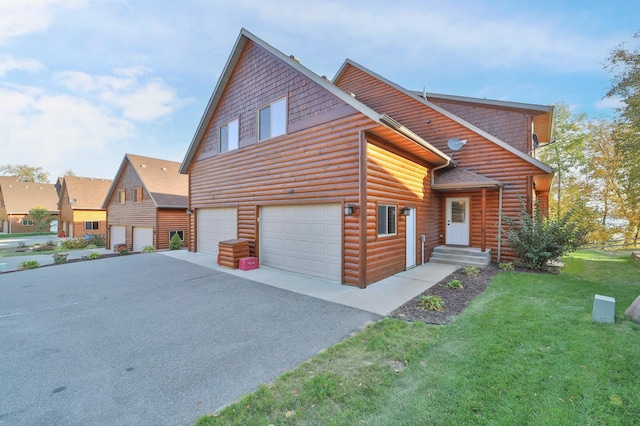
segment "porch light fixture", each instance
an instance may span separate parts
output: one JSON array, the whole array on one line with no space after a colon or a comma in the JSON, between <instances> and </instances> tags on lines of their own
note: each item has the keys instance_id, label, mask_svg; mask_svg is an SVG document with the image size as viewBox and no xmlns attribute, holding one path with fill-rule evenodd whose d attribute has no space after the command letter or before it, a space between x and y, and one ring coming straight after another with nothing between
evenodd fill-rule
<instances>
[{"instance_id":1,"label":"porch light fixture","mask_svg":"<svg viewBox=\"0 0 640 426\"><path fill-rule=\"evenodd\" d=\"M187 215L191 215L193 212L193 210L188 208L187 207L186 212Z\"/></svg>"},{"instance_id":2,"label":"porch light fixture","mask_svg":"<svg viewBox=\"0 0 640 426\"><path fill-rule=\"evenodd\" d=\"M408 207L403 207L401 210L401 214L404 216L410 216L411 209Z\"/></svg>"},{"instance_id":3,"label":"porch light fixture","mask_svg":"<svg viewBox=\"0 0 640 426\"><path fill-rule=\"evenodd\" d=\"M352 204L346 204L344 207L344 214L345 216L349 216L353 215L355 208L356 207Z\"/></svg>"}]
</instances>

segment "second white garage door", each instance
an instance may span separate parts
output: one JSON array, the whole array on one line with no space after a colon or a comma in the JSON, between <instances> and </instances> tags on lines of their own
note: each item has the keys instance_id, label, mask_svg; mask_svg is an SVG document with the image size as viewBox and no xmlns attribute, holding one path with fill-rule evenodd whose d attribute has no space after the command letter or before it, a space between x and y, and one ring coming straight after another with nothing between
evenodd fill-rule
<instances>
[{"instance_id":1,"label":"second white garage door","mask_svg":"<svg viewBox=\"0 0 640 426\"><path fill-rule=\"evenodd\" d=\"M221 208L197 209L197 251L218 256L218 242L237 238L237 209L235 208Z\"/></svg>"},{"instance_id":2,"label":"second white garage door","mask_svg":"<svg viewBox=\"0 0 640 426\"><path fill-rule=\"evenodd\" d=\"M133 252L141 252L145 246L153 246L153 228L149 227L133 227Z\"/></svg>"},{"instance_id":3,"label":"second white garage door","mask_svg":"<svg viewBox=\"0 0 640 426\"><path fill-rule=\"evenodd\" d=\"M342 278L342 215L342 208L340 204L315 204L313 205L279 206L262 207L260 211L260 263L267 266L341 282Z\"/></svg>"}]
</instances>

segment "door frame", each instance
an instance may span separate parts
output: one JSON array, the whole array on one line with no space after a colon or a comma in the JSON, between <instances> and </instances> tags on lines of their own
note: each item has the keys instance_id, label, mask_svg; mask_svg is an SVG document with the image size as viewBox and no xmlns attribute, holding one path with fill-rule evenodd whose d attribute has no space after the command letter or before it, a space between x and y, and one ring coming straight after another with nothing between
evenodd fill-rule
<instances>
[{"instance_id":1,"label":"door frame","mask_svg":"<svg viewBox=\"0 0 640 426\"><path fill-rule=\"evenodd\" d=\"M409 215L405 216L406 223L405 224L405 246L406 260L405 269L407 270L416 267L416 253L417 233L416 224L417 226L416 216L417 216L415 207L409 207Z\"/></svg>"},{"instance_id":2,"label":"door frame","mask_svg":"<svg viewBox=\"0 0 640 426\"><path fill-rule=\"evenodd\" d=\"M470 246L470 197L466 197L446 197L445 204L445 244L450 245ZM453 232L449 232L451 228L451 215L452 211L450 206L452 201L465 201L465 220L464 224L456 225L457 229L461 230L461 234L456 234L455 237ZM459 235L463 236L460 238L455 238Z\"/></svg>"}]
</instances>

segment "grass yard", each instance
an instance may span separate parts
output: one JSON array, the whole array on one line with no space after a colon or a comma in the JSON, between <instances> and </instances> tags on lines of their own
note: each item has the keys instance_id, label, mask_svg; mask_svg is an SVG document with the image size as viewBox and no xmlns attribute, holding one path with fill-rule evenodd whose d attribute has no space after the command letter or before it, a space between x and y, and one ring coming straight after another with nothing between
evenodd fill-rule
<instances>
[{"instance_id":1,"label":"grass yard","mask_svg":"<svg viewBox=\"0 0 640 426\"><path fill-rule=\"evenodd\" d=\"M640 425L640 325L625 317L624 311L640 293L640 263L632 261L628 253L621 254L581 251L564 260L566 267L559 275L501 272L477 299L450 325L436 326L385 319L324 352L212 416L202 416L197 425L237 424L242 425L324 424L339 425L459 425L463 424L540 425ZM616 298L616 325L592 323L591 313L595 293Z\"/></svg>"}]
</instances>

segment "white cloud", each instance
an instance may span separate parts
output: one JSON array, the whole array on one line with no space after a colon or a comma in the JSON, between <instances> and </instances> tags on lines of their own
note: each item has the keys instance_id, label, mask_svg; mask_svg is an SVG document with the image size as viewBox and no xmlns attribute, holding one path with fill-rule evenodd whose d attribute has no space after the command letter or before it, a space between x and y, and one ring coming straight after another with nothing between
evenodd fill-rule
<instances>
[{"instance_id":1,"label":"white cloud","mask_svg":"<svg viewBox=\"0 0 640 426\"><path fill-rule=\"evenodd\" d=\"M30 72L37 72L43 70L45 67L39 62L33 59L23 58L16 58L10 55L0 55L0 77L4 76L9 72L15 70L20 70Z\"/></svg>"},{"instance_id":2,"label":"white cloud","mask_svg":"<svg viewBox=\"0 0 640 426\"><path fill-rule=\"evenodd\" d=\"M617 97L606 97L594 103L595 108L600 110L615 109L622 108L626 105L623 100Z\"/></svg>"},{"instance_id":3,"label":"white cloud","mask_svg":"<svg viewBox=\"0 0 640 426\"><path fill-rule=\"evenodd\" d=\"M143 77L151 71L142 67L116 69L113 75L92 75L83 72L71 71L57 73L54 79L65 88L91 98L98 102L102 103L106 106L120 110L123 117L134 121L147 122L167 116L176 110L182 103L173 89L166 85L162 80L157 78L149 79Z\"/></svg>"},{"instance_id":4,"label":"white cloud","mask_svg":"<svg viewBox=\"0 0 640 426\"><path fill-rule=\"evenodd\" d=\"M85 0L3 0L0 4L0 44L1 44L14 37L45 30L50 26L56 9L62 7L75 7L84 4Z\"/></svg>"}]
</instances>

